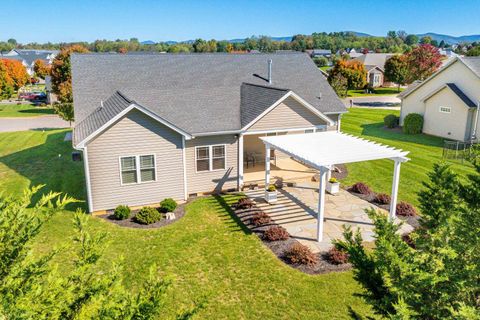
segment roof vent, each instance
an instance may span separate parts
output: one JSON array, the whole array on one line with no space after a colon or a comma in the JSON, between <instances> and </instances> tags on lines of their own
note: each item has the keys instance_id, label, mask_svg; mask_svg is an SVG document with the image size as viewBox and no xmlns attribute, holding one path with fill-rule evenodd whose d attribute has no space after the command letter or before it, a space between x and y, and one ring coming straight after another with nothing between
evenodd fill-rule
<instances>
[{"instance_id":1,"label":"roof vent","mask_svg":"<svg viewBox=\"0 0 480 320\"><path fill-rule=\"evenodd\" d=\"M318 98L321 99L322 97L322 92L320 92Z\"/></svg>"},{"instance_id":2,"label":"roof vent","mask_svg":"<svg viewBox=\"0 0 480 320\"><path fill-rule=\"evenodd\" d=\"M272 84L272 59L268 59L268 83L271 84Z\"/></svg>"}]
</instances>

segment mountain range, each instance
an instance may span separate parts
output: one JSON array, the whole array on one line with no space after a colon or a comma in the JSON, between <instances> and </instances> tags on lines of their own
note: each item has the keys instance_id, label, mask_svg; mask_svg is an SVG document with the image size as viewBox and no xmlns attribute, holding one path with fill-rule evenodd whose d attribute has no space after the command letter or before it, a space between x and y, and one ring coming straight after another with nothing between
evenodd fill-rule
<instances>
[{"instance_id":1,"label":"mountain range","mask_svg":"<svg viewBox=\"0 0 480 320\"><path fill-rule=\"evenodd\" d=\"M456 44L468 42L476 42L480 41L480 34L474 35L470 35L454 36L448 35L429 32L430 33L416 34L420 38L426 36L430 36L434 40L439 42L443 41L448 44ZM292 36L286 36L284 37L270 37L274 41L287 41L287 42L292 40ZM186 41L166 41L165 43L169 44L184 43L192 43L196 40L188 40ZM372 35L365 33L358 32L354 31L349 31L360 37L371 37ZM234 39L226 40L232 43L236 43L245 41L245 38L238 38ZM151 40L141 41L142 44L155 44L155 42Z\"/></svg>"}]
</instances>

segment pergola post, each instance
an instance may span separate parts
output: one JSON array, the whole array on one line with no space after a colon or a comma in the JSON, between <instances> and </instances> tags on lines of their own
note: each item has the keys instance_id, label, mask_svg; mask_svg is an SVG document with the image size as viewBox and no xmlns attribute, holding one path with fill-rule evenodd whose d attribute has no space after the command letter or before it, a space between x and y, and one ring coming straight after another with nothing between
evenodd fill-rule
<instances>
[{"instance_id":1,"label":"pergola post","mask_svg":"<svg viewBox=\"0 0 480 320\"><path fill-rule=\"evenodd\" d=\"M321 242L323 238L323 232L324 216L325 194L326 179L327 171L329 171L325 168L321 168L319 172L319 199L318 203L317 220L317 242Z\"/></svg>"},{"instance_id":2,"label":"pergola post","mask_svg":"<svg viewBox=\"0 0 480 320\"><path fill-rule=\"evenodd\" d=\"M244 177L244 162L243 164L244 158L244 152L243 147L244 143L244 138L242 134L240 134L238 140L238 190L241 191L242 189Z\"/></svg>"},{"instance_id":3,"label":"pergola post","mask_svg":"<svg viewBox=\"0 0 480 320\"><path fill-rule=\"evenodd\" d=\"M269 144L265 144L266 148L265 161L265 189L267 189L270 183L270 146Z\"/></svg>"},{"instance_id":4,"label":"pergola post","mask_svg":"<svg viewBox=\"0 0 480 320\"><path fill-rule=\"evenodd\" d=\"M400 171L401 161L398 159L394 159L394 169L392 185L391 199L390 206L390 211L389 216L390 220L394 220L396 216L396 208L398 195L398 191L400 175Z\"/></svg>"}]
</instances>

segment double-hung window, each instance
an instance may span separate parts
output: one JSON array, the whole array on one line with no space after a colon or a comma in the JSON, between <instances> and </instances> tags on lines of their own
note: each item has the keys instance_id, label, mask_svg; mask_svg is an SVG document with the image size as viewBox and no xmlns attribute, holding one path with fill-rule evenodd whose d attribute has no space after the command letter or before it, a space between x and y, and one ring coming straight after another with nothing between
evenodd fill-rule
<instances>
[{"instance_id":1,"label":"double-hung window","mask_svg":"<svg viewBox=\"0 0 480 320\"><path fill-rule=\"evenodd\" d=\"M225 145L212 145L208 146L202 146L196 147L196 171L199 172L219 170L223 170L226 169L226 150Z\"/></svg>"},{"instance_id":2,"label":"double-hung window","mask_svg":"<svg viewBox=\"0 0 480 320\"><path fill-rule=\"evenodd\" d=\"M154 155L140 155L138 156L128 156L120 158L121 182L123 185L128 184L140 183L154 181L156 180L155 157Z\"/></svg>"}]
</instances>

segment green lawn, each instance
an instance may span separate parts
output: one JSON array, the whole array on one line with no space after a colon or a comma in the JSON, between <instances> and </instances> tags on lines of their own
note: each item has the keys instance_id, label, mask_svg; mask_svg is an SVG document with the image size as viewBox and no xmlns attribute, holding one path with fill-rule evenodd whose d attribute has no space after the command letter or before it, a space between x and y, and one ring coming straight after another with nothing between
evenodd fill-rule
<instances>
[{"instance_id":1,"label":"green lawn","mask_svg":"<svg viewBox=\"0 0 480 320\"><path fill-rule=\"evenodd\" d=\"M31 104L19 104L21 105L13 104L0 104L0 117L32 117L44 115L49 114L54 114L52 107L37 107Z\"/></svg>"},{"instance_id":2,"label":"green lawn","mask_svg":"<svg viewBox=\"0 0 480 320\"><path fill-rule=\"evenodd\" d=\"M156 230L139 230L122 228L95 217L90 218L92 229L110 232L109 247L100 267L104 268L122 257L128 286L135 288L147 277L149 266L154 262L164 275L173 275L174 283L168 297L166 315L171 316L194 300L205 300L207 304L200 312L197 319L350 319L351 309L361 315L370 315L370 308L356 295L361 291L349 272L313 276L304 274L283 264L261 242L258 238L240 225L227 209L229 204L235 200L237 196L202 198L188 205L185 217L172 225ZM47 132L35 131L8 133L0 133L0 190L15 195L31 184L47 183L45 190L64 191L80 199L85 199L82 162L72 162L70 157L71 143L62 141L67 130L52 130ZM45 227L34 245L35 254L39 254L68 242L72 235L72 211L68 211L54 217ZM57 258L60 270L69 270L71 258L68 252Z\"/></svg>"},{"instance_id":3,"label":"green lawn","mask_svg":"<svg viewBox=\"0 0 480 320\"><path fill-rule=\"evenodd\" d=\"M404 88L400 88L400 92L398 90L395 86L391 88L377 88L375 89L375 93L365 93L363 89L357 90L348 90L348 97L358 97L377 96L392 95L396 95L398 94L404 90Z\"/></svg>"},{"instance_id":4,"label":"green lawn","mask_svg":"<svg viewBox=\"0 0 480 320\"><path fill-rule=\"evenodd\" d=\"M386 115L393 113L399 116L399 111L356 108L352 108L342 117L342 131L393 146L410 152L408 157L412 160L401 165L401 177L399 189L399 200L405 200L418 206L417 193L422 187L422 181L428 180L427 173L433 168L433 164L442 161L442 153L443 139L422 134L418 135L407 135L398 130L389 130L384 128L383 119ZM348 164L349 175L343 182L348 185L361 181L367 183L377 192L383 192L390 193L393 173L393 162L389 160L378 160ZM458 173L464 175L468 173L473 173L473 167L457 162L451 162L453 169Z\"/></svg>"}]
</instances>

